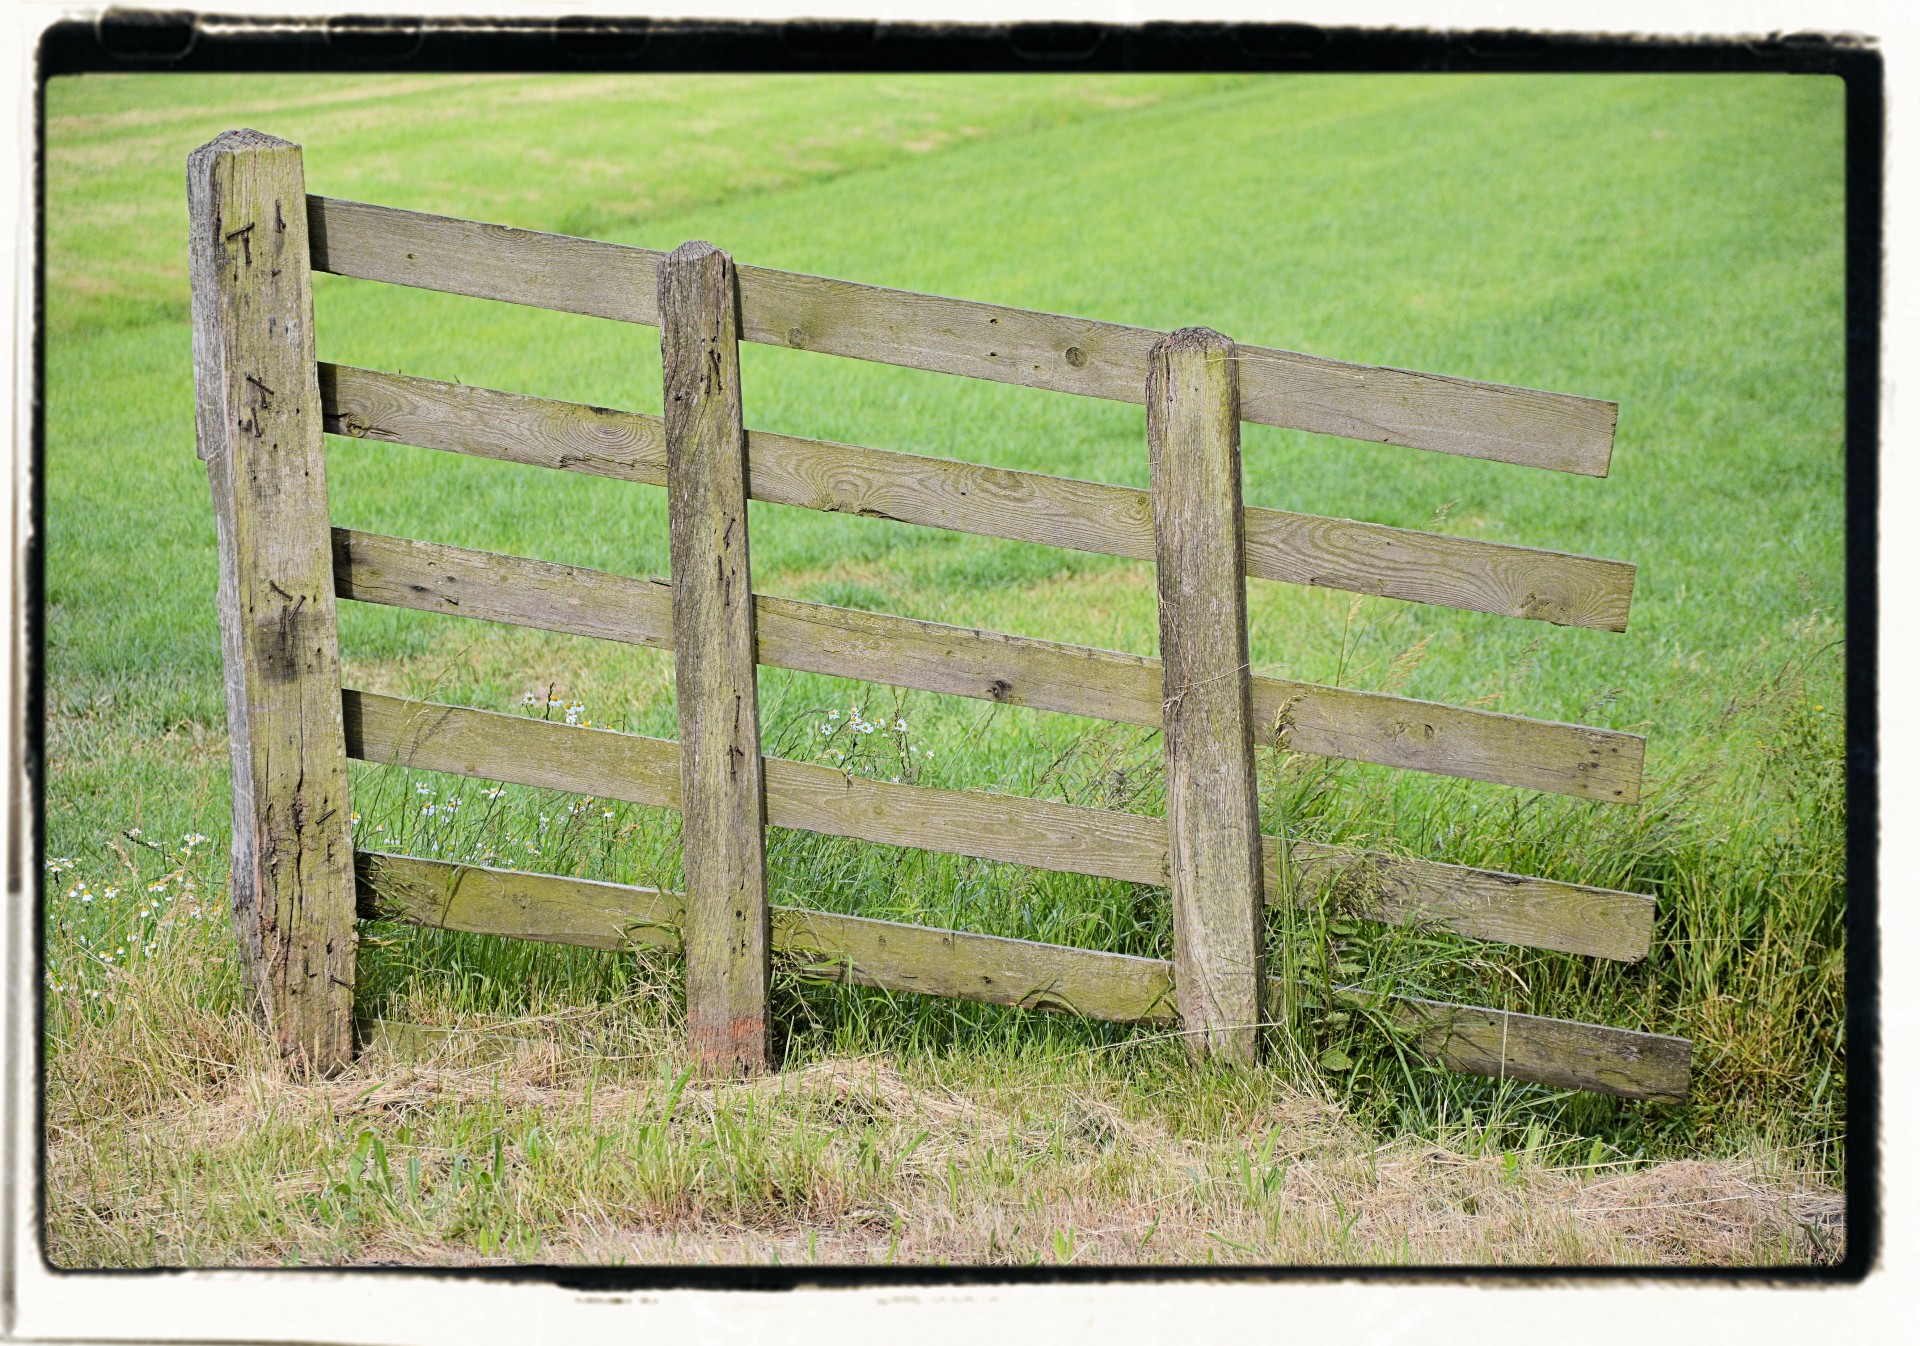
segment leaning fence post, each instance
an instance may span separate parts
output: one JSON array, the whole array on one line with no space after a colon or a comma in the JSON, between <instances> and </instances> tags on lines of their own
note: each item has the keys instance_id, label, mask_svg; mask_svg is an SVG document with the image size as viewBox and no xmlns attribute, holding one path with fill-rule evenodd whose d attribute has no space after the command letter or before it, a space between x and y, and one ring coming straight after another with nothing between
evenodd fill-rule
<instances>
[{"instance_id":1,"label":"leaning fence post","mask_svg":"<svg viewBox=\"0 0 1920 1346\"><path fill-rule=\"evenodd\" d=\"M349 800L321 410L314 345L306 196L300 146L252 130L224 132L189 156L190 260L199 454L208 464L220 558L218 599L232 758L234 914L250 988L285 1058L324 1073L350 1062L357 930Z\"/></svg>"},{"instance_id":2,"label":"leaning fence post","mask_svg":"<svg viewBox=\"0 0 1920 1346\"><path fill-rule=\"evenodd\" d=\"M673 624L681 759L683 837L687 892L685 939L688 1032L694 1057L707 1071L756 1074L770 1065L768 1001L770 932L765 886L764 801L756 684L756 656L748 541L746 452L737 343L737 288L732 258L708 243L686 242L659 264L658 295L663 367Z\"/></svg>"},{"instance_id":3,"label":"leaning fence post","mask_svg":"<svg viewBox=\"0 0 1920 1346\"><path fill-rule=\"evenodd\" d=\"M1240 408L1234 343L1208 328L1186 328L1160 339L1150 354L1146 400L1158 588L1177 1003L1194 1052L1250 1063L1256 1059L1262 983L1263 880L1251 727L1239 441Z\"/></svg>"}]
</instances>

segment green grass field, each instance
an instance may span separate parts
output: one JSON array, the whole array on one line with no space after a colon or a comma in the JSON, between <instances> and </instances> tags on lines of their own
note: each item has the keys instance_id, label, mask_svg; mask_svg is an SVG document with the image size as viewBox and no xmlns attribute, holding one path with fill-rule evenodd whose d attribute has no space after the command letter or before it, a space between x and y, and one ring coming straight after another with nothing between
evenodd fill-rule
<instances>
[{"instance_id":1,"label":"green grass field","mask_svg":"<svg viewBox=\"0 0 1920 1346\"><path fill-rule=\"evenodd\" d=\"M1547 1173L1692 1159L1767 1163L1818 1187L1840 1161L1843 1092L1842 85L1776 77L143 77L57 79L47 87L46 516L48 1221L56 1260L72 1265L199 1261L824 1255L1013 1260L1805 1260L1833 1247L1792 1220L1727 1248L1684 1237L1443 1231L1409 1245L1291 1219L1270 1174L1284 1109L1308 1099L1363 1137L1409 1137ZM369 1020L540 1038L538 1104L460 1093L369 1115L363 1100L402 1077L479 1069L447 1048L377 1047L343 1094L276 1095L240 1007L223 896L229 812L211 506L194 445L183 166L192 147L237 124L303 142L310 191L663 248L705 237L746 262L1146 326L1210 325L1248 343L1608 398L1622 406L1609 480L1246 426L1247 502L1624 559L1639 566L1630 630L1618 636L1255 581L1248 594L1255 671L1646 733L1647 797L1631 809L1312 758L1262 756L1265 830L1651 893L1661 901L1652 957L1633 968L1298 915L1275 927L1277 967L1695 1039L1694 1100L1661 1108L1447 1075L1402 1059L1378 1027L1304 1003L1251 1080L1192 1070L1164 1039L1066 1019L778 981L783 1047L796 1073L865 1060L890 1073L873 1116L833 1121L816 1148L801 1104L706 1099L708 1130L674 1129L671 972L640 959L370 927L360 1005ZM754 580L759 591L1150 654L1157 632L1150 566L879 521L754 505ZM1140 408L746 345L746 413L751 426L1143 487L1148 467ZM856 769L1156 812L1158 737L1056 716L763 670L768 750L802 757L836 750L820 730L854 707L906 727L866 737ZM336 523L646 576L667 571L663 491L363 441L328 441ZM320 358L657 413L660 359L654 330L320 276L316 298ZM774 836L774 900L1133 953L1170 953L1163 891L794 834ZM601 723L672 737L672 664L660 653L346 604L340 625L349 683L506 711L549 696ZM678 848L671 815L356 766L360 842L671 884ZM1032 1205L1075 1190L1151 1210L1164 1180L1228 1241L1086 1242ZM1166 1142L1076 1157L1069 1131L1086 1108ZM1013 1090L991 1125L931 1110L917 1141L901 1099L943 1089L977 1110ZM609 1178L579 1152L632 1142L642 1178ZM592 1097L606 1071L634 1106L596 1131ZM966 1239L924 1213L941 1205L996 1212ZM568 1224L566 1194L603 1203L604 1229ZM968 1147L1000 1126L1005 1163ZM553 1112L588 1082L584 1120ZM1053 1158L1015 1141L1052 1127Z\"/></svg>"}]
</instances>

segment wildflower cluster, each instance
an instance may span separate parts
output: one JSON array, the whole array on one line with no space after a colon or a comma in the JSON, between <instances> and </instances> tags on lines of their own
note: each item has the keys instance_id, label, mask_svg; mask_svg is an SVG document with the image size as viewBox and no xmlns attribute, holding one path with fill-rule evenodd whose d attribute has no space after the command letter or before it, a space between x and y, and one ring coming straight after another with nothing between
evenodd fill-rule
<instances>
[{"instance_id":1,"label":"wildflower cluster","mask_svg":"<svg viewBox=\"0 0 1920 1346\"><path fill-rule=\"evenodd\" d=\"M80 863L68 855L47 858L46 915L50 940L45 986L51 994L112 1003L116 980L134 964L161 952L170 932L185 923L219 922L225 914L218 904L202 900L208 885L203 871L209 837L191 831L171 845L144 838L141 828L129 828L121 835L136 844L132 852L119 847L124 875L111 882L83 877Z\"/></svg>"},{"instance_id":2,"label":"wildflower cluster","mask_svg":"<svg viewBox=\"0 0 1920 1346\"><path fill-rule=\"evenodd\" d=\"M619 802L579 796L553 797L548 791L485 781L447 783L444 777L374 770L358 779L354 795L364 812L352 815L356 846L445 861L521 871L560 873L619 870L633 840L644 853L652 846L648 827ZM550 690L517 695L517 709L531 718L583 728L596 727L583 700L562 698Z\"/></svg>"},{"instance_id":3,"label":"wildflower cluster","mask_svg":"<svg viewBox=\"0 0 1920 1346\"><path fill-rule=\"evenodd\" d=\"M360 812L353 815L356 845L504 869L551 869L571 863L586 843L610 844L623 833L622 812L613 802L583 796L558 806L557 812L532 812L527 798L514 796L505 785L492 785L463 794L459 790L437 791L429 784L417 783L398 809L377 802L367 805L376 816L397 818L395 822L363 821Z\"/></svg>"},{"instance_id":4,"label":"wildflower cluster","mask_svg":"<svg viewBox=\"0 0 1920 1346\"><path fill-rule=\"evenodd\" d=\"M550 719L555 710L562 711L565 724L580 727L593 727L592 720L586 716L586 708L583 702L577 701L564 702L560 699L549 695L543 698L537 693L530 691L522 695L521 704L523 709L542 709L542 718Z\"/></svg>"},{"instance_id":5,"label":"wildflower cluster","mask_svg":"<svg viewBox=\"0 0 1920 1346\"><path fill-rule=\"evenodd\" d=\"M859 703L850 702L844 715L839 707L828 708L817 724L815 759L832 764L846 772L881 777L897 783L917 779L924 765L931 762L936 754L911 742L908 724L903 714L864 717Z\"/></svg>"}]
</instances>

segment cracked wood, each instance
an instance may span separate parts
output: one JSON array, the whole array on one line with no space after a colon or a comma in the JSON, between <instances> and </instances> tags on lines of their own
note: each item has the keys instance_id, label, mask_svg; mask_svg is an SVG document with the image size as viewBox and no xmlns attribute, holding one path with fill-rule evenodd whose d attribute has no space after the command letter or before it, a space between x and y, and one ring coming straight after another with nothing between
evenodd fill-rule
<instances>
[{"instance_id":1,"label":"cracked wood","mask_svg":"<svg viewBox=\"0 0 1920 1346\"><path fill-rule=\"evenodd\" d=\"M733 263L726 253L697 240L675 250L658 268L658 302L662 341L673 636L679 725L684 859L689 901L686 931L688 1032L693 1056L709 1072L756 1074L769 1068L771 1051L767 1011L769 939L765 872L764 807L746 499L746 451L736 333L738 324Z\"/></svg>"},{"instance_id":2,"label":"cracked wood","mask_svg":"<svg viewBox=\"0 0 1920 1346\"><path fill-rule=\"evenodd\" d=\"M198 452L207 465L218 546L218 605L232 761L234 911L246 982L284 1057L295 1066L328 1073L350 1062L356 943L347 762L343 732L321 406L316 375L303 169L300 147L256 131L235 129L192 152L187 165Z\"/></svg>"},{"instance_id":3,"label":"cracked wood","mask_svg":"<svg viewBox=\"0 0 1920 1346\"><path fill-rule=\"evenodd\" d=\"M1257 1060L1263 972L1263 865L1255 772L1242 534L1239 392L1233 342L1219 333L1198 327L1179 330L1155 344L1148 365L1147 422L1154 514L1165 760L1166 821L1178 1004L1190 1051L1248 1063Z\"/></svg>"}]
</instances>

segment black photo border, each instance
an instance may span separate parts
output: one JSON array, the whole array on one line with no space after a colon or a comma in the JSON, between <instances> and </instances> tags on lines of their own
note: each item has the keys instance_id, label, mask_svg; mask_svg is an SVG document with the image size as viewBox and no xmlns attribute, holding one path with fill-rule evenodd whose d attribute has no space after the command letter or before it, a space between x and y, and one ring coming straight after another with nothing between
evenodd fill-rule
<instances>
[{"instance_id":1,"label":"black photo border","mask_svg":"<svg viewBox=\"0 0 1920 1346\"><path fill-rule=\"evenodd\" d=\"M1817 33L1695 40L1506 30L1423 31L1297 24L1048 22L1008 25L581 18L471 19L379 16L306 20L169 12L109 11L95 20L63 20L44 29L36 56L34 99L34 230L30 533L26 545L24 764L37 836L44 836L45 81L87 73L799 73L1236 72L1291 73L1770 73L1837 76L1845 82L1846 600L1847 818L1845 1256L1831 1265L1746 1268L1553 1266L1298 1267L704 1266L329 1267L292 1269L538 1283L584 1292L1167 1281L1557 1282L1607 1280L1857 1284L1873 1269L1881 1250L1881 1111L1878 896L1879 760L1877 587L1886 78L1882 56L1867 40ZM43 1021L44 902L32 907L34 1033ZM55 1276L162 1276L199 1268L60 1268L47 1261L43 1236L35 1249ZM34 1100L40 1188L45 1184L44 1075ZM45 873L37 852L25 890L39 896Z\"/></svg>"}]
</instances>

